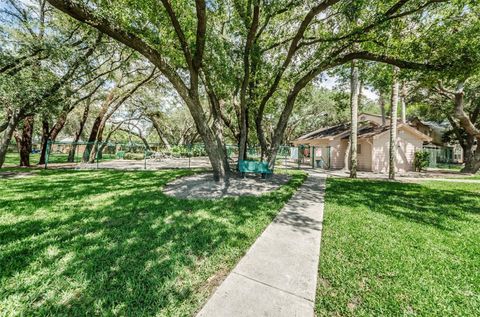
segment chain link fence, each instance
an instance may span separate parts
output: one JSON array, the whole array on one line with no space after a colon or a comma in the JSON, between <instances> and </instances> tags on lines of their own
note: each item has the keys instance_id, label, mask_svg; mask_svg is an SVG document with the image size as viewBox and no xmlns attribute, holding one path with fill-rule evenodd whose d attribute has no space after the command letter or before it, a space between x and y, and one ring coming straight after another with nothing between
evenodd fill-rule
<instances>
[{"instance_id":1,"label":"chain link fence","mask_svg":"<svg viewBox=\"0 0 480 317\"><path fill-rule=\"evenodd\" d=\"M49 141L47 145L46 161L45 168L103 169L161 169L184 168L211 168L210 162L203 144L178 145L166 146L162 144L123 143L101 142L59 142ZM277 152L276 161L276 167L283 168L313 168L330 169L330 147L304 146L281 146ZM227 155L232 167L236 167L238 161L239 147L231 144L226 146ZM257 146L247 147L247 160L261 161L262 156L261 148Z\"/></svg>"}]
</instances>

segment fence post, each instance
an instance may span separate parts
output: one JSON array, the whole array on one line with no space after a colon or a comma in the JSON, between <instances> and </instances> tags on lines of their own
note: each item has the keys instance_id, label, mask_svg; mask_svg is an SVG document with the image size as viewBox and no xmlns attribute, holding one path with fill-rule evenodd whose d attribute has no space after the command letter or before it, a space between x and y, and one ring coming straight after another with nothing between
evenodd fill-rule
<instances>
[{"instance_id":1,"label":"fence post","mask_svg":"<svg viewBox=\"0 0 480 317\"><path fill-rule=\"evenodd\" d=\"M98 149L98 142L95 142L95 155L96 165L96 169L100 168L99 167L98 154L99 154Z\"/></svg>"},{"instance_id":2,"label":"fence post","mask_svg":"<svg viewBox=\"0 0 480 317\"><path fill-rule=\"evenodd\" d=\"M328 146L328 169L331 169L331 146Z\"/></svg>"},{"instance_id":3,"label":"fence post","mask_svg":"<svg viewBox=\"0 0 480 317\"><path fill-rule=\"evenodd\" d=\"M148 169L147 168L147 150L145 146L144 148L144 170Z\"/></svg>"},{"instance_id":4,"label":"fence post","mask_svg":"<svg viewBox=\"0 0 480 317\"><path fill-rule=\"evenodd\" d=\"M191 156L192 144L189 144L188 147L188 167L190 170L191 166Z\"/></svg>"},{"instance_id":5,"label":"fence post","mask_svg":"<svg viewBox=\"0 0 480 317\"><path fill-rule=\"evenodd\" d=\"M46 156L45 161L45 169L48 169L48 164L50 152L51 142L50 140L47 140Z\"/></svg>"},{"instance_id":6,"label":"fence post","mask_svg":"<svg viewBox=\"0 0 480 317\"><path fill-rule=\"evenodd\" d=\"M315 146L311 146L310 151L311 151L310 153L311 159L312 169L315 169Z\"/></svg>"},{"instance_id":7,"label":"fence post","mask_svg":"<svg viewBox=\"0 0 480 317\"><path fill-rule=\"evenodd\" d=\"M300 169L300 167L301 161L300 163L301 157L300 159L302 148L300 144L297 148L297 169Z\"/></svg>"}]
</instances>

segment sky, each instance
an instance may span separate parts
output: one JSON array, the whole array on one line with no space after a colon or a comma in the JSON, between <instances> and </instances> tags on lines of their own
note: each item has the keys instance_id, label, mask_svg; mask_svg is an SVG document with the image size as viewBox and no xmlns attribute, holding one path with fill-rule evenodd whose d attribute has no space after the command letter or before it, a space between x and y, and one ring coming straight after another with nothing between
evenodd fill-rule
<instances>
[{"instance_id":1,"label":"sky","mask_svg":"<svg viewBox=\"0 0 480 317\"><path fill-rule=\"evenodd\" d=\"M320 86L329 89L333 89L337 88L338 80L338 78L334 76L330 76L327 74L323 74L322 76L323 78L321 84L320 82ZM368 87L364 87L363 90L363 95L364 95L368 98L374 101L378 99L378 95L374 92Z\"/></svg>"}]
</instances>

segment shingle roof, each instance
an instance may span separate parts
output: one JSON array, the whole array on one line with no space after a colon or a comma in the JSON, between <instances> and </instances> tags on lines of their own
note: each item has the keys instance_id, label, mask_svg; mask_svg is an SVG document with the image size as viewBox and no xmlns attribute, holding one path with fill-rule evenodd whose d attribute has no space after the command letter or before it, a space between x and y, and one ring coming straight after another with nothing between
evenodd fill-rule
<instances>
[{"instance_id":1,"label":"shingle roof","mask_svg":"<svg viewBox=\"0 0 480 317\"><path fill-rule=\"evenodd\" d=\"M293 141L294 142L298 142L307 141L315 139L332 139L337 138L348 139L350 136L350 124L341 124L333 126L320 129L304 135ZM390 125L382 126L370 121L363 121L358 123L358 138L370 138L381 134L386 132L390 130ZM431 138L412 127L406 124L399 124L398 128L406 129L410 131L426 141L431 141Z\"/></svg>"},{"instance_id":2,"label":"shingle roof","mask_svg":"<svg viewBox=\"0 0 480 317\"><path fill-rule=\"evenodd\" d=\"M349 138L350 134L350 124L345 123L329 127L322 128L312 132L304 135L300 137L294 141L305 141L314 139L331 138L341 137L341 138L345 139ZM359 122L358 135L360 137L370 137L383 132L387 131L389 129L388 125L383 127L369 121Z\"/></svg>"}]
</instances>

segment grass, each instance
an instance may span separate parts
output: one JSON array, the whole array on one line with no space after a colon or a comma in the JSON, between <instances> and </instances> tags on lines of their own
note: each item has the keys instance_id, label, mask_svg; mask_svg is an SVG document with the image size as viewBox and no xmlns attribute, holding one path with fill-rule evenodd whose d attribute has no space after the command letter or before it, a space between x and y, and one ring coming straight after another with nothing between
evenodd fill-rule
<instances>
[{"instance_id":1,"label":"grass","mask_svg":"<svg viewBox=\"0 0 480 317\"><path fill-rule=\"evenodd\" d=\"M474 175L465 177L464 179L479 180L480 180L480 172Z\"/></svg>"},{"instance_id":2,"label":"grass","mask_svg":"<svg viewBox=\"0 0 480 317\"><path fill-rule=\"evenodd\" d=\"M169 180L192 172L183 170L155 172L37 170L32 176L20 179L0 179L0 316L90 316L94 315L147 316L186 316L194 314L204 303L213 289L232 268L306 177L299 173L293 174L290 182L274 192L260 197L227 198L220 200L179 200L163 195L161 189Z\"/></svg>"},{"instance_id":3,"label":"grass","mask_svg":"<svg viewBox=\"0 0 480 317\"><path fill-rule=\"evenodd\" d=\"M480 316L480 186L476 184L438 182L414 184L380 181L329 179L327 183L326 206L322 242L316 305L317 316Z\"/></svg>"},{"instance_id":4,"label":"grass","mask_svg":"<svg viewBox=\"0 0 480 317\"><path fill-rule=\"evenodd\" d=\"M460 171L463 167L464 164L457 164L441 163L437 163L435 169L442 169L454 171Z\"/></svg>"}]
</instances>

